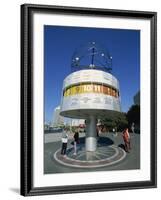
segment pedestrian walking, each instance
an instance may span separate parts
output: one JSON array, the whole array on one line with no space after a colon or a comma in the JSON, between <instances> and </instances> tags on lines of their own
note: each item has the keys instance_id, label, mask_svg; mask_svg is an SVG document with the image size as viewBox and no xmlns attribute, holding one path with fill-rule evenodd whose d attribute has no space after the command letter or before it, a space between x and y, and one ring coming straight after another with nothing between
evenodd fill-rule
<instances>
[{"instance_id":1,"label":"pedestrian walking","mask_svg":"<svg viewBox=\"0 0 161 200\"><path fill-rule=\"evenodd\" d=\"M79 144L79 133L78 129L76 129L74 135L74 155L78 154L77 153L77 144Z\"/></svg>"},{"instance_id":2,"label":"pedestrian walking","mask_svg":"<svg viewBox=\"0 0 161 200\"><path fill-rule=\"evenodd\" d=\"M129 151L131 148L130 140L130 136L128 130L128 128L126 128L123 132L122 136L124 141L125 147L125 151L128 152L129 152Z\"/></svg>"}]
</instances>

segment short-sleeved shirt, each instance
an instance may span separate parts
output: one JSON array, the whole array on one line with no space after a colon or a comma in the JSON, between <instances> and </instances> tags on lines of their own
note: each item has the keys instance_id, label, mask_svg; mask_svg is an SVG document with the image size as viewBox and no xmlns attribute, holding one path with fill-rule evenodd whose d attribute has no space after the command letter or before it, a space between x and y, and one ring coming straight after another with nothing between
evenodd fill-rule
<instances>
[{"instance_id":1,"label":"short-sleeved shirt","mask_svg":"<svg viewBox=\"0 0 161 200\"><path fill-rule=\"evenodd\" d=\"M124 141L128 142L130 138L129 132L127 131L126 130L123 134L123 137Z\"/></svg>"},{"instance_id":2,"label":"short-sleeved shirt","mask_svg":"<svg viewBox=\"0 0 161 200\"><path fill-rule=\"evenodd\" d=\"M67 143L68 142L68 138L67 137L63 137L62 139L62 143Z\"/></svg>"}]
</instances>

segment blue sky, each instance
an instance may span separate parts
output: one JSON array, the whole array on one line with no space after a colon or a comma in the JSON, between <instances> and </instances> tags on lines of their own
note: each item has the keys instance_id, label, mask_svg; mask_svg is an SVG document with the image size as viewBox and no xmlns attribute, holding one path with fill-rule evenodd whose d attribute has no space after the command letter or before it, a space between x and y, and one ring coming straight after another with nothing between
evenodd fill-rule
<instances>
[{"instance_id":1,"label":"blue sky","mask_svg":"<svg viewBox=\"0 0 161 200\"><path fill-rule=\"evenodd\" d=\"M44 105L45 117L45 121L48 122L52 121L54 108L60 104L62 86L64 78L71 73L71 58L75 50L80 46L88 43L94 41L101 45L109 51L113 59L113 65L112 74L118 79L120 84L121 100L121 105L122 111L126 112L133 103L133 97L137 92L140 88L140 30L111 29L97 28L70 27L58 26L47 26L47 24L44 28L44 96L45 103Z\"/></svg>"}]
</instances>

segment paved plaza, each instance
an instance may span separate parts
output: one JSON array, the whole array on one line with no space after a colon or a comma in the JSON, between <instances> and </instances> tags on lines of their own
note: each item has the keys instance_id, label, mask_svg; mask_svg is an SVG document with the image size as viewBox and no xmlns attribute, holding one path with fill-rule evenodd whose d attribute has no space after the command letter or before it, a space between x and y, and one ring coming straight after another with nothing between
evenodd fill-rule
<instances>
[{"instance_id":1,"label":"paved plaza","mask_svg":"<svg viewBox=\"0 0 161 200\"><path fill-rule=\"evenodd\" d=\"M86 154L84 149L85 137L84 133L80 134L80 144L76 147L78 147L77 157L73 155L73 145L71 144L73 139L71 135L68 142L68 148L67 152L68 156L64 158L60 155L61 143L61 139L62 133L52 133L48 134L45 134L44 153L44 174L59 173L84 172L95 171L120 170L131 170L140 168L140 134L130 134L131 138L131 144L132 148L129 153L126 153L123 148L123 141L121 133L117 133L117 135L110 133L105 133L100 136L98 140L98 145L97 151L93 154Z\"/></svg>"}]
</instances>

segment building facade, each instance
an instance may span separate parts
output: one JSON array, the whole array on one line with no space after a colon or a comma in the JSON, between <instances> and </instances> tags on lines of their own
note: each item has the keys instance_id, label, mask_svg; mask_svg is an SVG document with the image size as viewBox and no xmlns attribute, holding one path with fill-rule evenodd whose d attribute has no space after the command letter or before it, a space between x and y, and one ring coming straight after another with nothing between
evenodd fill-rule
<instances>
[{"instance_id":1,"label":"building facade","mask_svg":"<svg viewBox=\"0 0 161 200\"><path fill-rule=\"evenodd\" d=\"M54 109L53 120L53 128L55 126L59 126L64 124L64 116L63 118L60 114L60 106L58 106Z\"/></svg>"}]
</instances>

